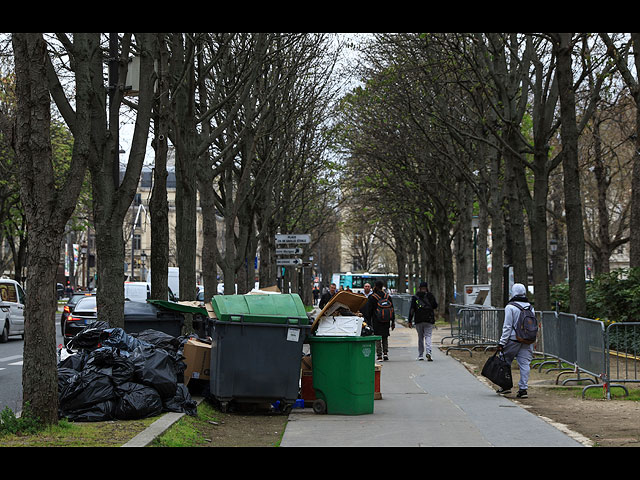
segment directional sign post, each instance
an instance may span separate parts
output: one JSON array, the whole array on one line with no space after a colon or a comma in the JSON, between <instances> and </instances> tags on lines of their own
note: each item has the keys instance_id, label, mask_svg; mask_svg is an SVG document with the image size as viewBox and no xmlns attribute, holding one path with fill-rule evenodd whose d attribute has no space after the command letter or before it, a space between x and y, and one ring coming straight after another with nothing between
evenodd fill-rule
<instances>
[{"instance_id":1,"label":"directional sign post","mask_svg":"<svg viewBox=\"0 0 640 480\"><path fill-rule=\"evenodd\" d=\"M276 252L275 250L276 255L299 255L303 253L303 249L299 247L294 247L296 248L276 248Z\"/></svg>"},{"instance_id":2,"label":"directional sign post","mask_svg":"<svg viewBox=\"0 0 640 480\"><path fill-rule=\"evenodd\" d=\"M283 259L276 259L276 265L281 266L302 265L302 260L299 258L285 258Z\"/></svg>"},{"instance_id":3,"label":"directional sign post","mask_svg":"<svg viewBox=\"0 0 640 480\"><path fill-rule=\"evenodd\" d=\"M275 234L276 245L285 244L306 244L311 243L310 234Z\"/></svg>"}]
</instances>

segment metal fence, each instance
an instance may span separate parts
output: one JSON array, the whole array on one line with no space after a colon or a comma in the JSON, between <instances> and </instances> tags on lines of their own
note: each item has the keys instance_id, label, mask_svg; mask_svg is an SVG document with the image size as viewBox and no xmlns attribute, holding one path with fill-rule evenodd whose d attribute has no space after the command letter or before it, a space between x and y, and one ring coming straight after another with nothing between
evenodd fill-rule
<instances>
[{"instance_id":1,"label":"metal fence","mask_svg":"<svg viewBox=\"0 0 640 480\"><path fill-rule=\"evenodd\" d=\"M613 323L605 329L604 322L561 312L545 311L536 313L539 323L538 339L534 345L535 357L531 365L541 372L544 367L546 373L559 372L554 383L558 384L562 375L575 374L573 378L565 378L562 383L587 381L592 383L583 388L582 395L590 388L603 388L606 398L610 398L611 387L621 387L628 396L628 390L624 383L640 382L640 322ZM441 344L446 339L452 339L451 344L446 350L468 350L471 356L473 349L495 347L499 341L504 320L504 309L471 305L449 304L451 335L442 339Z\"/></svg>"}]
</instances>

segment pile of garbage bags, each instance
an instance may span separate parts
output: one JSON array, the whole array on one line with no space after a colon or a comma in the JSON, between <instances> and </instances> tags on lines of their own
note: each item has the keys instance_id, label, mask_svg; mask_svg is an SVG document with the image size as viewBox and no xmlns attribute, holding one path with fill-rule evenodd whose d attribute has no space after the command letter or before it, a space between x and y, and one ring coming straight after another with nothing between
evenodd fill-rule
<instances>
[{"instance_id":1,"label":"pile of garbage bags","mask_svg":"<svg viewBox=\"0 0 640 480\"><path fill-rule=\"evenodd\" d=\"M184 383L183 373L186 365L183 361L182 348L191 336L176 337L151 329L130 335L120 328L111 328L107 322L98 321L86 327L72 339L68 346L59 351L58 374L59 417L77 422L138 419L157 415L163 412L183 412L194 417L197 413L197 407Z\"/></svg>"}]
</instances>

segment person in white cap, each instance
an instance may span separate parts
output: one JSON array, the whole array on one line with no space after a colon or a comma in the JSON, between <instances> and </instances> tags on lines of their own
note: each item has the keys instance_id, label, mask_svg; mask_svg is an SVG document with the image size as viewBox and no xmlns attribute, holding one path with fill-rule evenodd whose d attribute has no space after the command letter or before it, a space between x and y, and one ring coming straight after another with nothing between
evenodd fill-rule
<instances>
[{"instance_id":1,"label":"person in white cap","mask_svg":"<svg viewBox=\"0 0 640 480\"><path fill-rule=\"evenodd\" d=\"M512 288L512 297L505 307L504 321L502 334L499 341L498 350L503 352L504 358L507 363L511 364L515 357L517 361L520 373L520 378L518 384L519 389L516 398L528 398L528 382L530 370L530 363L533 358L533 351L534 347L532 343L524 343L516 339L516 322L520 316L521 308L529 309L536 315L526 295L526 290L523 284L519 283L515 283ZM511 389L506 389L500 388L497 393L503 395L511 393Z\"/></svg>"}]
</instances>

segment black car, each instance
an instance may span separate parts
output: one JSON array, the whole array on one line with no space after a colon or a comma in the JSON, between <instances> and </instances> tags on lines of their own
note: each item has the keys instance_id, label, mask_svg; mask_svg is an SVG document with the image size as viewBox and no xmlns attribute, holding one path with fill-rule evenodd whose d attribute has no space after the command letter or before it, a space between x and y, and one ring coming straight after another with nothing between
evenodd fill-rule
<instances>
[{"instance_id":1,"label":"black car","mask_svg":"<svg viewBox=\"0 0 640 480\"><path fill-rule=\"evenodd\" d=\"M60 323L61 334L64 338L65 334L66 321L68 316L73 310L75 306L80 299L91 295L95 296L95 292L77 292L70 297L67 302L63 309L61 316Z\"/></svg>"},{"instance_id":2,"label":"black car","mask_svg":"<svg viewBox=\"0 0 640 480\"><path fill-rule=\"evenodd\" d=\"M86 326L88 320L93 321L97 318L96 307L96 293L77 293L72 296L65 307L61 317L60 325L64 343L66 345L68 341Z\"/></svg>"}]
</instances>

